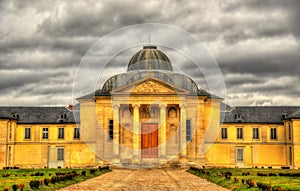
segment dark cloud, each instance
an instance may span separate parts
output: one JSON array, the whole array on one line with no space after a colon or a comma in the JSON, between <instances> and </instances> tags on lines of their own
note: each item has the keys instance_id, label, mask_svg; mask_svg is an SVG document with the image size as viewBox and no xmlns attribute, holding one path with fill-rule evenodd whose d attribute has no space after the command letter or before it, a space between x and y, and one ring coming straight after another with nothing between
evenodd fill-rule
<instances>
[{"instance_id":1,"label":"dark cloud","mask_svg":"<svg viewBox=\"0 0 300 191\"><path fill-rule=\"evenodd\" d=\"M229 3L225 3L223 7L225 11L231 12L233 11L250 10L256 12L268 14L272 14L273 11L281 12L288 15L288 16L285 21L284 26L288 23L288 27L285 27L285 29L286 30L293 33L295 36L300 37L300 25L298 24L300 17L300 11L299 13L300 5L300 1L298 0L290 0L286 1L278 0L263 0L265 1L257 0L245 0L241 1L236 1Z\"/></svg>"},{"instance_id":2,"label":"dark cloud","mask_svg":"<svg viewBox=\"0 0 300 191\"><path fill-rule=\"evenodd\" d=\"M108 34L125 26L148 22L169 24L174 25L183 29L200 39L215 57L224 75L224 80L228 91L227 102L233 105L291 105L300 104L299 96L300 90L296 83L300 81L300 48L299 44L300 30L300 1L296 0L283 1L279 0L268 0L200 1L152 1L146 2L133 0L119 1L100 1L92 0L58 1L34 0L30 1L4 0L0 2L0 77L0 102L9 105L66 105L70 103L74 77L78 66L91 46L99 39ZM174 50L162 47L164 51L178 70L193 78L203 88L207 89L207 80L214 79L214 75L205 77L200 68L208 66L203 63L196 63L201 66L198 71L194 69L195 64L184 55L177 54ZM99 63L105 65L104 70L99 72L105 79L117 73L124 72L131 55L142 47L133 47L118 54L109 63ZM147 41L148 34L136 34L142 37ZM115 37L116 41L122 42L128 39ZM176 38L174 42L184 45L180 38ZM164 38L173 39L174 37L163 34ZM102 48L110 48L108 44ZM96 69L97 65L90 65ZM205 68L208 73L210 68Z\"/></svg>"}]
</instances>

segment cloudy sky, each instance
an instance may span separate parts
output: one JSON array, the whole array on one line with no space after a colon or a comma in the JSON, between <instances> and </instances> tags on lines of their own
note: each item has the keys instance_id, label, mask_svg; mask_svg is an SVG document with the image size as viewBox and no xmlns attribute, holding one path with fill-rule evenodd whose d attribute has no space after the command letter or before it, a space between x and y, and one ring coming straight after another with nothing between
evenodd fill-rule
<instances>
[{"instance_id":1,"label":"cloudy sky","mask_svg":"<svg viewBox=\"0 0 300 191\"><path fill-rule=\"evenodd\" d=\"M104 36L121 28L131 25L145 23L160 23L175 26L185 30L200 40L215 58L223 75L227 93L225 102L233 106L238 105L300 105L300 10L300 0L246 0L162 1L140 1L136 0L116 1L109 0L105 1L82 0L64 1L47 1L33 0L29 1L1 0L0 8L0 105L4 106L23 105L67 105L72 103L72 97L73 83L76 71L83 57L92 45ZM117 40L122 42L122 38Z\"/></svg>"}]
</instances>

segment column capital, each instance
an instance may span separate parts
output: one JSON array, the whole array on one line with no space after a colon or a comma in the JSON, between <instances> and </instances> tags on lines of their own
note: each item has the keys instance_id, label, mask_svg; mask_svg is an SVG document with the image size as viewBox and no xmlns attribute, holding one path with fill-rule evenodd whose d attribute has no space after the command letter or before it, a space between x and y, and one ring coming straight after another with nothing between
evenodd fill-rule
<instances>
[{"instance_id":1,"label":"column capital","mask_svg":"<svg viewBox=\"0 0 300 191\"><path fill-rule=\"evenodd\" d=\"M161 109L165 109L166 108L166 104L159 104L159 106Z\"/></svg>"},{"instance_id":2,"label":"column capital","mask_svg":"<svg viewBox=\"0 0 300 191\"><path fill-rule=\"evenodd\" d=\"M116 108L114 109L119 108L120 108L120 104L113 104L113 108Z\"/></svg>"},{"instance_id":3,"label":"column capital","mask_svg":"<svg viewBox=\"0 0 300 191\"><path fill-rule=\"evenodd\" d=\"M140 106L140 104L133 104L133 108L139 108Z\"/></svg>"}]
</instances>

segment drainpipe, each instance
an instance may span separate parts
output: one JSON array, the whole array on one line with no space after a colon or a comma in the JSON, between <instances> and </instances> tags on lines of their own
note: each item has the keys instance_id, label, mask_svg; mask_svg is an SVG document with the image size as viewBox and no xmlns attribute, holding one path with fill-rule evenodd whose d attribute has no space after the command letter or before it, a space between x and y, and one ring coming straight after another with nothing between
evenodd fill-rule
<instances>
[{"instance_id":1,"label":"drainpipe","mask_svg":"<svg viewBox=\"0 0 300 191\"><path fill-rule=\"evenodd\" d=\"M253 152L253 146L254 145L250 146L251 150L251 163L253 169L253 163L254 159Z\"/></svg>"},{"instance_id":2,"label":"drainpipe","mask_svg":"<svg viewBox=\"0 0 300 191\"><path fill-rule=\"evenodd\" d=\"M6 160L5 167L9 166L8 165L9 159L8 147L8 143L9 133L8 135L9 131L8 130L10 122L11 119L9 119L8 123L7 121L6 135Z\"/></svg>"}]
</instances>

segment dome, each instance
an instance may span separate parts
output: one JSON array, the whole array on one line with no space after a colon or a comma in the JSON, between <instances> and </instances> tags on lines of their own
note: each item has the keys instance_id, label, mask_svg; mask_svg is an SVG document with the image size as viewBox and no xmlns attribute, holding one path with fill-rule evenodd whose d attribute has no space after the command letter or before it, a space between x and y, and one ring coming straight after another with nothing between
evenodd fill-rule
<instances>
[{"instance_id":1,"label":"dome","mask_svg":"<svg viewBox=\"0 0 300 191\"><path fill-rule=\"evenodd\" d=\"M134 54L130 60L127 69L127 71L140 70L162 70L173 71L172 65L169 59L162 51L158 50L156 46L144 46L143 49Z\"/></svg>"}]
</instances>

